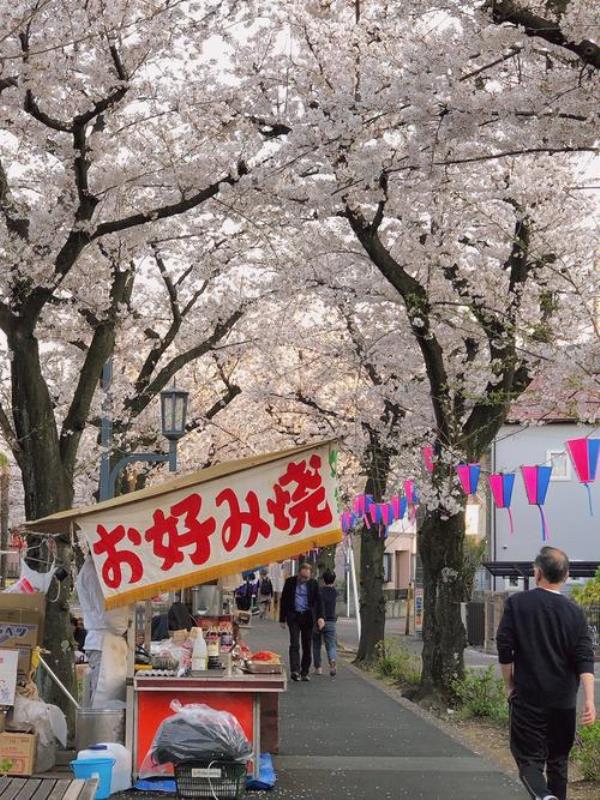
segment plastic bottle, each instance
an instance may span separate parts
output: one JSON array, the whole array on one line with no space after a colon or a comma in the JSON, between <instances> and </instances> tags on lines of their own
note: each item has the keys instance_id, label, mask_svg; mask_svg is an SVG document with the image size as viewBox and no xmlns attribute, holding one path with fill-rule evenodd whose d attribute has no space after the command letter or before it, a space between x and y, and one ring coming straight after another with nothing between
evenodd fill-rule
<instances>
[{"instance_id":1,"label":"plastic bottle","mask_svg":"<svg viewBox=\"0 0 600 800\"><path fill-rule=\"evenodd\" d=\"M209 631L207 638L207 643L208 669L215 669L220 667L219 652L220 639L217 630L212 627Z\"/></svg>"},{"instance_id":2,"label":"plastic bottle","mask_svg":"<svg viewBox=\"0 0 600 800\"><path fill-rule=\"evenodd\" d=\"M192 653L192 671L205 671L207 668L207 646L202 631L198 629L198 634L196 637Z\"/></svg>"}]
</instances>

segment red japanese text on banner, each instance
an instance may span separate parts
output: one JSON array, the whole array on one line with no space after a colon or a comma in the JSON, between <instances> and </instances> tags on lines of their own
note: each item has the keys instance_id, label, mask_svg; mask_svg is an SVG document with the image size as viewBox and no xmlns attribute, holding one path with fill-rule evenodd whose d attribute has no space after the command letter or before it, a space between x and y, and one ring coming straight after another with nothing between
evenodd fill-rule
<instances>
[{"instance_id":1,"label":"red japanese text on banner","mask_svg":"<svg viewBox=\"0 0 600 800\"><path fill-rule=\"evenodd\" d=\"M80 519L79 526L90 547L107 605L113 606L150 596L160 590L197 584L261 564L299 554L316 547L335 543L341 539L336 502L335 451L332 445L324 445L264 464L136 501L101 510Z\"/></svg>"}]
</instances>

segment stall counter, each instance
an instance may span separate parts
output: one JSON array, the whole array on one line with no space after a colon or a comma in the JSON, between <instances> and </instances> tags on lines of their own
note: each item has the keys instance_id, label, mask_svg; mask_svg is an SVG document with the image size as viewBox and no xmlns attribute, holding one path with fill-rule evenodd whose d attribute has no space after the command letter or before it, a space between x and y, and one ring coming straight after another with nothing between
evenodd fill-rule
<instances>
[{"instance_id":1,"label":"stall counter","mask_svg":"<svg viewBox=\"0 0 600 800\"><path fill-rule=\"evenodd\" d=\"M132 751L135 777L139 775L141 765L150 747L160 723L174 712L170 708L171 701L178 700L181 704L202 703L216 709L230 712L237 718L252 747L251 769L254 777L258 777L261 748L261 704L264 697L276 695L286 690L286 674L245 674L226 676L187 678L148 676L138 672L127 695L133 694L133 719L127 730L128 746Z\"/></svg>"}]
</instances>

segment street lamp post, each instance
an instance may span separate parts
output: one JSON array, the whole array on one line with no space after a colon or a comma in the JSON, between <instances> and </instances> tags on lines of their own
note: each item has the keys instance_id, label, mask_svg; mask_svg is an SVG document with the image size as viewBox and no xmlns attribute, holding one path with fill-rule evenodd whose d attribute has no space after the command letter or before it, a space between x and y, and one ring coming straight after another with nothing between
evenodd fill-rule
<instances>
[{"instance_id":1,"label":"street lamp post","mask_svg":"<svg viewBox=\"0 0 600 800\"><path fill-rule=\"evenodd\" d=\"M112 435L112 425L108 415L102 421L102 443L104 450L101 466L99 497L100 501L112 499L115 495L115 489L117 478L125 466L134 462L157 463L168 463L170 472L175 472L177 468L177 442L185 433L187 412L188 392L174 387L161 391L161 421L162 433L169 442L169 454L147 453L134 453L123 456L111 469L109 468L110 450ZM106 392L110 381L110 367L105 370L103 384Z\"/></svg>"}]
</instances>

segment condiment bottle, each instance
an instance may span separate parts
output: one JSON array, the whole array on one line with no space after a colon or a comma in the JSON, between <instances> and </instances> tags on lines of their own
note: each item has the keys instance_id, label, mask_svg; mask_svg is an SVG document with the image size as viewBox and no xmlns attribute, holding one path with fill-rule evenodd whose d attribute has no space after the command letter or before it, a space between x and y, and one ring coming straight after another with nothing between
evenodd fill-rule
<instances>
[{"instance_id":1,"label":"condiment bottle","mask_svg":"<svg viewBox=\"0 0 600 800\"><path fill-rule=\"evenodd\" d=\"M205 671L207 668L207 645L204 639L203 634L201 629L198 630L192 653L192 671Z\"/></svg>"}]
</instances>

